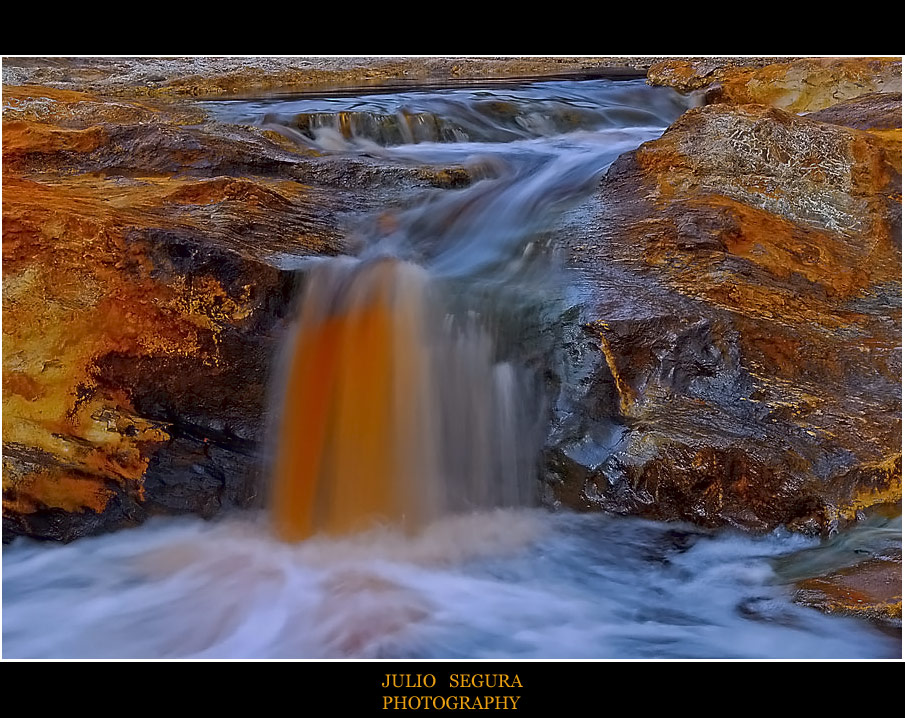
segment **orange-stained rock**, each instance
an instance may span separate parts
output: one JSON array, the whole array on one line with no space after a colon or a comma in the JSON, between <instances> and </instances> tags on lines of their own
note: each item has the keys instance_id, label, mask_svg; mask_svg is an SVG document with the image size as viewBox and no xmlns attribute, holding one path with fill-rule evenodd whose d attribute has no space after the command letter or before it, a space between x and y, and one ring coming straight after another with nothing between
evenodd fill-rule
<instances>
[{"instance_id":1,"label":"orange-stained rock","mask_svg":"<svg viewBox=\"0 0 905 718\"><path fill-rule=\"evenodd\" d=\"M111 100L84 93L29 86L4 89L3 160L3 502L5 540L18 533L63 540L133 522L160 510L210 515L223 506L247 504L255 495L260 443L266 426L266 387L297 279L293 269L306 255L339 253L341 214L386 200L376 179L392 176L396 191L463 180L430 168L396 167L315 157L273 140L266 132L199 121L197 110Z\"/></svg>"},{"instance_id":2,"label":"orange-stained rock","mask_svg":"<svg viewBox=\"0 0 905 718\"><path fill-rule=\"evenodd\" d=\"M756 103L773 106L791 112L814 112L869 93L901 92L901 58L803 58L790 61L772 63L764 66L761 62L729 61L718 59L665 60L654 64L648 70L648 80L651 84L669 86L684 92L698 91L705 92L706 102L740 104Z\"/></svg>"},{"instance_id":3,"label":"orange-stained rock","mask_svg":"<svg viewBox=\"0 0 905 718\"><path fill-rule=\"evenodd\" d=\"M570 388L579 409L557 419L564 425L549 465L556 496L571 506L764 530L779 525L810 531L829 531L855 518L866 506L901 502L901 153L886 139L870 132L820 122L761 105L712 105L686 112L661 138L619 158L609 170L600 190L596 231L576 235L571 261L586 294L581 311L585 362L596 361L585 365L587 389Z\"/></svg>"},{"instance_id":4,"label":"orange-stained rock","mask_svg":"<svg viewBox=\"0 0 905 718\"><path fill-rule=\"evenodd\" d=\"M828 574L799 581L794 597L797 602L826 612L872 619L883 623L901 626L902 610L902 592L901 551L898 555L882 558L872 558Z\"/></svg>"},{"instance_id":5,"label":"orange-stained rock","mask_svg":"<svg viewBox=\"0 0 905 718\"><path fill-rule=\"evenodd\" d=\"M226 349L221 335L260 311L262 290L249 267L241 283L218 276L213 264L186 278L160 255L165 243L147 230L167 223L151 209L138 210L142 203L151 204L158 187L136 186L114 193L99 179L53 185L4 176L4 396L4 521L32 534L69 537L79 513L111 511L113 521L136 515L145 499L145 476L153 454L174 444L172 425L177 417L148 419L136 412L134 383L113 380L103 366L111 358L160 364L179 359L195 374L222 371ZM58 528L41 526L48 513L59 524L55 509L76 517ZM190 238L189 225L178 228ZM277 281L277 270L268 273Z\"/></svg>"}]
</instances>

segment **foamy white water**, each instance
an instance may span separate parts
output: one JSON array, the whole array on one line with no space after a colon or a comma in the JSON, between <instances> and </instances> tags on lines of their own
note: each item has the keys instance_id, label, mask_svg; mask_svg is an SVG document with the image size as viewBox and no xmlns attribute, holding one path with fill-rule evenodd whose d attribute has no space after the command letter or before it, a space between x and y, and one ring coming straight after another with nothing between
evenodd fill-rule
<instances>
[{"instance_id":1,"label":"foamy white water","mask_svg":"<svg viewBox=\"0 0 905 718\"><path fill-rule=\"evenodd\" d=\"M788 587L776 583L771 559L818 543L814 540L782 533L759 538L732 533L710 533L686 526L596 515L553 514L538 510L502 510L445 518L410 538L389 528L339 539L317 537L292 545L274 540L261 516L246 515L209 523L195 518L154 520L139 528L55 546L20 539L4 549L3 652L7 658L470 658L506 659L613 658L885 658L901 656L899 641L858 620L826 616L790 602Z\"/></svg>"}]
</instances>

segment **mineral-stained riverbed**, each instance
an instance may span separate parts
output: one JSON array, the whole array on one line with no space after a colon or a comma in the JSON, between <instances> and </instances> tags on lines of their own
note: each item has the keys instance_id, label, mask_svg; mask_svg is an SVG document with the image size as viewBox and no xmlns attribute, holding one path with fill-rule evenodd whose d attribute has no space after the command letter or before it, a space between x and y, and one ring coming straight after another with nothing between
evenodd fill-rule
<instances>
[{"instance_id":1,"label":"mineral-stained riverbed","mask_svg":"<svg viewBox=\"0 0 905 718\"><path fill-rule=\"evenodd\" d=\"M536 462L544 441L544 398L534 354L519 343L525 327L577 292L549 234L558 217L590 194L617 156L659 136L693 101L638 81L595 80L375 94L223 101L205 106L219 121L265 126L316 152L383 157L399 162L464 165L475 180L466 188L428 193L398 212L356 220L353 240L358 256L299 264L312 277L342 266L327 295L305 295L354 323L352 328L418 358L422 381L437 391L403 399L431 421L412 429L372 422L386 441L373 449L381 470L342 469L347 452L314 446L305 456L320 477L310 504L292 509L312 513L294 544L275 539L269 512L254 510L207 522L192 518L155 518L141 527L53 546L20 538L3 548L4 656L39 658L301 658L885 658L901 656L900 638L865 621L823 614L793 602L797 555L813 562L822 549L821 571L845 565L848 548L780 530L761 536L599 514L554 513L540 508ZM364 267L386 260L420 267L440 321L424 334L408 318L404 337L397 310L366 311L373 297L400 296L394 272L350 298ZM341 423L350 391L373 385L360 372L374 370L355 355L375 348L339 340L333 357L339 367L322 408L326 447L354 445ZM403 533L391 523L368 530L368 514L357 511L354 481L373 482L377 495L423 493L424 518ZM432 472L413 480L403 455L436 451ZM900 518L872 524L872 538L888 542L901 532ZM355 415L403 395L391 386L387 393L360 397ZM346 535L322 535L342 510L342 525L362 528ZM345 486L343 506L328 508L338 485ZM305 396L279 398L276 414ZM388 376L402 372L388 352Z\"/></svg>"}]
</instances>

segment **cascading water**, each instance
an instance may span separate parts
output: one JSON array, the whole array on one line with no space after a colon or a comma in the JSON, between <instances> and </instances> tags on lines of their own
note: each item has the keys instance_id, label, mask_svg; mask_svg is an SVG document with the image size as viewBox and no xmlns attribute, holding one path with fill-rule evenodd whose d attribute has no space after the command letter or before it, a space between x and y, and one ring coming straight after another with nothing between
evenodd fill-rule
<instances>
[{"instance_id":1,"label":"cascading water","mask_svg":"<svg viewBox=\"0 0 905 718\"><path fill-rule=\"evenodd\" d=\"M804 550L807 565L847 565L848 548L781 532L759 537L600 515L556 514L533 508L538 448L546 430L539 374L532 369L531 333L560 291L551 224L559 213L588 194L614 158L659 135L687 106L687 100L663 88L602 80L335 97L209 103L206 109L223 121L262 124L320 152L362 154L398 162L465 166L473 178L465 189L436 191L380 219L362 218L355 227L358 256L317 260L305 272L299 315L278 374L270 509L209 522L192 518L152 520L139 528L52 547L20 539L3 551L3 649L9 657L392 658L720 658L890 657L900 655L900 641L860 621L830 617L792 603L782 577L803 569L788 555ZM892 537L901 534L901 519L871 529Z\"/></svg>"},{"instance_id":2,"label":"cascading water","mask_svg":"<svg viewBox=\"0 0 905 718\"><path fill-rule=\"evenodd\" d=\"M402 108L397 97L334 100L341 111L323 112L331 101L296 101L265 115L265 125L318 149L377 152L396 161L465 163L479 179L472 187L435 198L393 216L390 231L362 229L363 256L326 261L311 269L291 358L287 362L280 435L277 443L271 506L278 535L292 541L322 531L341 534L385 519L416 528L455 510L529 505L535 491L535 465L540 448L540 399L524 366L498 359L499 323L529 296L550 285L550 253L538 245L541 230L567 205L587 193L612 160L654 129L613 127L620 117L662 122L677 114L676 96L663 93L658 114L618 109L626 91L615 84L586 96L570 94L566 82L558 95L540 95L532 88L494 99L458 97L464 93L414 93ZM459 307L443 306L441 283L452 282Z\"/></svg>"},{"instance_id":3,"label":"cascading water","mask_svg":"<svg viewBox=\"0 0 905 718\"><path fill-rule=\"evenodd\" d=\"M473 320L460 327L441 312L426 272L414 264L390 258L361 261L337 259L312 270L301 303L301 317L288 364L274 470L271 506L278 535L289 540L303 539L319 531L343 533L366 528L375 521L393 521L416 529L455 509L526 505L533 488L531 427L514 366L495 360L493 338Z\"/></svg>"}]
</instances>

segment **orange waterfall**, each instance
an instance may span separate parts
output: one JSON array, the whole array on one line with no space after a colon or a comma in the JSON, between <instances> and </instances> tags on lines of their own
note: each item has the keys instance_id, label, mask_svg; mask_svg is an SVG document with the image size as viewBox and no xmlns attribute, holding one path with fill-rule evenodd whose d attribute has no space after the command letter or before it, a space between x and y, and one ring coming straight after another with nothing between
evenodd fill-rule
<instances>
[{"instance_id":1,"label":"orange waterfall","mask_svg":"<svg viewBox=\"0 0 905 718\"><path fill-rule=\"evenodd\" d=\"M416 526L427 520L438 501L429 487L439 474L433 445L431 383L428 373L431 347L424 344L425 297L423 272L413 265L388 259L371 263L312 273L302 306L302 313L288 370L273 481L272 512L277 533L285 540L297 541L318 532L344 533L368 527L374 521L390 520Z\"/></svg>"}]
</instances>

